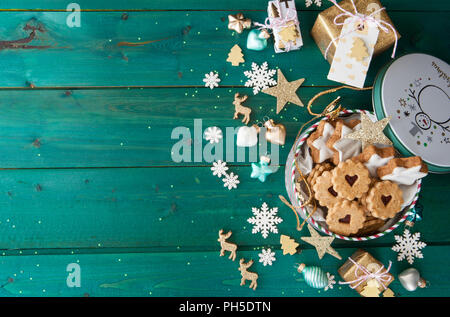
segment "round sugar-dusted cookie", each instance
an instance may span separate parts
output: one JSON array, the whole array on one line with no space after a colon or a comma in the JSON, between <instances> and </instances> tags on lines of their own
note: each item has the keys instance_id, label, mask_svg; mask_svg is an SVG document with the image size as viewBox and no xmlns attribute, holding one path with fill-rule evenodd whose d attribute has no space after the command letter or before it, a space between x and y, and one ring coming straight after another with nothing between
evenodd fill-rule
<instances>
[{"instance_id":1,"label":"round sugar-dusted cookie","mask_svg":"<svg viewBox=\"0 0 450 317\"><path fill-rule=\"evenodd\" d=\"M371 181L368 169L360 162L355 162L350 159L340 163L332 172L332 181L334 189L339 195L341 197L350 200L357 198L361 198L363 194L367 192Z\"/></svg>"},{"instance_id":2,"label":"round sugar-dusted cookie","mask_svg":"<svg viewBox=\"0 0 450 317\"><path fill-rule=\"evenodd\" d=\"M363 226L366 219L364 208L356 202L347 200L342 200L330 207L326 219L326 223L328 224L329 230L335 233L346 236L357 233Z\"/></svg>"},{"instance_id":3,"label":"round sugar-dusted cookie","mask_svg":"<svg viewBox=\"0 0 450 317\"><path fill-rule=\"evenodd\" d=\"M366 204L367 208L371 213L375 217L383 220L394 217L401 209L403 202L403 195L402 191L398 186L398 185L390 181L382 181L377 183L372 187L367 195L366 200Z\"/></svg>"},{"instance_id":4,"label":"round sugar-dusted cookie","mask_svg":"<svg viewBox=\"0 0 450 317\"><path fill-rule=\"evenodd\" d=\"M331 171L324 171L321 176L317 178L313 187L314 196L317 200L321 206L324 206L329 208L339 201L338 194L333 188L333 185L331 181Z\"/></svg>"}]
</instances>

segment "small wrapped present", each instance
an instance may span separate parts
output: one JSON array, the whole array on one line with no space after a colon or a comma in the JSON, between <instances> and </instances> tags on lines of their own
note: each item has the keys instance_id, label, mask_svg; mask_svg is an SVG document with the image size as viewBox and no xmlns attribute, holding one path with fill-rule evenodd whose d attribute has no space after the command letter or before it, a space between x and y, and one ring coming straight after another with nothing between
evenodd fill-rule
<instances>
[{"instance_id":1,"label":"small wrapped present","mask_svg":"<svg viewBox=\"0 0 450 317\"><path fill-rule=\"evenodd\" d=\"M389 273L391 266L391 261L389 264L388 268L384 268L383 264L374 258L371 254L359 248L338 270L338 272L345 282L339 282L339 284L347 284L353 289L354 289L363 296L371 296L375 297L386 290L390 284L394 279L393 275Z\"/></svg>"},{"instance_id":2,"label":"small wrapped present","mask_svg":"<svg viewBox=\"0 0 450 317\"><path fill-rule=\"evenodd\" d=\"M276 0L268 2L268 18L270 23L268 26L273 32L275 42L274 47L276 53L287 52L293 50L298 50L303 44L296 8L294 0Z\"/></svg>"},{"instance_id":3,"label":"small wrapped present","mask_svg":"<svg viewBox=\"0 0 450 317\"><path fill-rule=\"evenodd\" d=\"M351 15L375 20L380 30L376 43L373 50L373 56L377 55L383 52L396 43L400 37L388 15L382 6L379 0L344 0L338 3L332 1L335 5L321 12L318 16L311 31L311 35L326 59L331 64L340 38L344 20Z\"/></svg>"}]
</instances>

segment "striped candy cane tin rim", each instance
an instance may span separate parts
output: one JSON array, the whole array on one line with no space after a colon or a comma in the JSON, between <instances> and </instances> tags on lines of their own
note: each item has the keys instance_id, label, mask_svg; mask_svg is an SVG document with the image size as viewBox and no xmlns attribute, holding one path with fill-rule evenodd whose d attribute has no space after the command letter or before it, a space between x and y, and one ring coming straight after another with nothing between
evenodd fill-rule
<instances>
[{"instance_id":1,"label":"striped candy cane tin rim","mask_svg":"<svg viewBox=\"0 0 450 317\"><path fill-rule=\"evenodd\" d=\"M382 232L364 237L348 237L337 234L330 231L321 225L311 217L307 221L317 229L328 235L344 240L351 241L363 241L372 240L383 236L386 234L391 232L397 228L400 224L404 222L411 213L418 199L419 193L421 189L421 179L417 183L417 188L412 202L409 207L405 207L403 212L404 214L397 222ZM297 212L302 218L307 218L309 214L306 208L300 206L302 205L299 195L295 186L295 176L296 172L295 161L298 156L302 146L311 133L316 130L317 127L322 120L326 120L329 118L324 117L308 128L301 136L297 144L294 144L295 150L293 157L291 173L291 184L290 184L299 207L306 217ZM373 114L372 112L364 110L342 110L339 115L355 114L356 113Z\"/></svg>"}]
</instances>

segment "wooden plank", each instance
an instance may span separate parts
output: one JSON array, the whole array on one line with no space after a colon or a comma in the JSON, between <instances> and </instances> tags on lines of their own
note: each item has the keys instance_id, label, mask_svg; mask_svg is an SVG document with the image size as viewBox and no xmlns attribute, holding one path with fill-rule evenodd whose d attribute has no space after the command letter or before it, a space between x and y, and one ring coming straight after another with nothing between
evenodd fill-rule
<instances>
[{"instance_id":1,"label":"wooden plank","mask_svg":"<svg viewBox=\"0 0 450 317\"><path fill-rule=\"evenodd\" d=\"M234 108L232 104L234 92L250 95L247 103L252 109L250 125L262 120L266 115L283 124L287 127L287 144L280 149L280 163L285 162L298 130L303 122L310 120L311 116L303 109L295 105L288 105L279 115L275 115L275 98L264 94L252 95L251 89L223 88L211 90L206 88L184 88L166 89L115 89L93 90L0 90L0 140L2 168L71 167L157 166L206 165L208 161L177 163L172 160L171 147L181 139L179 135L171 139L173 129L180 126L189 128L194 142L191 148L193 161L195 146L200 143L194 134L194 119L202 118L203 130L210 126L218 126L224 131L224 145L227 141L226 127L238 127L242 125L241 120L233 120ZM338 92L347 108L368 108L371 93L367 91L354 94L350 89ZM325 88L300 88L298 93L305 104L316 94ZM315 108L319 110L336 96L331 95L320 98ZM290 71L285 73L289 80L295 79ZM205 139L202 144L207 145Z\"/></svg>"},{"instance_id":2,"label":"wooden plank","mask_svg":"<svg viewBox=\"0 0 450 317\"><path fill-rule=\"evenodd\" d=\"M0 37L8 42L30 37L31 29L27 25L38 28L36 37L28 43L16 47L3 43L0 87L143 86L172 86L189 85L202 86L204 74L217 69L222 79L221 85L243 85L245 81L243 71L250 68L252 62L268 61L271 67L279 67L285 71L293 70L293 78L307 76L306 85L336 85L336 82L325 79L330 66L321 55L309 33L318 12L306 11L299 13L305 45L301 50L284 54L275 54L271 47L262 52L245 50L247 33L237 34L227 29L227 11L204 12L200 11L162 11L130 12L127 19L122 19L122 12L83 12L81 28L69 28L66 24L67 12L14 12L2 11L0 15L2 22ZM392 12L391 16L403 38L399 42L398 55L408 52L417 51L434 54L445 60L450 60L449 41L435 41L436 29L444 30L449 28L449 21L447 12ZM237 42L244 50L246 62L243 66L235 67L225 61L230 48ZM390 52L386 52L375 60L369 71L366 85L370 85L380 67L390 60ZM254 11L247 15L255 21L264 21L267 13ZM29 45L38 47L29 50ZM155 41L148 44L142 44L147 41Z\"/></svg>"},{"instance_id":3,"label":"wooden plank","mask_svg":"<svg viewBox=\"0 0 450 317\"><path fill-rule=\"evenodd\" d=\"M344 262L327 255L320 262L314 250L304 250L301 254L292 256L283 256L279 250L276 251L276 260L273 265L264 267L258 260L258 251L238 251L237 261L233 262L223 257L219 257L218 250L210 252L129 253L123 254L96 254L9 256L0 257L0 263L2 267L2 286L0 290L0 296L173 296L255 296L260 297L269 296L278 297L293 296L297 297L312 296L360 296L346 285L335 284L333 288L327 291L314 289L307 286L300 275L296 272L295 265L302 262L308 265L317 265L334 275L337 281L341 281L336 269ZM390 287L398 296L447 296L450 282L447 272L450 259L450 246L435 247L429 246L423 249L424 259L415 261L414 265L429 282L429 287L411 292L406 291L400 284L397 277L400 272L408 267L407 263L397 262L395 253L387 247L366 249L375 257L387 266L389 261L393 262L391 272L395 278ZM239 286L240 278L238 259L241 257L255 261L250 270L259 273L258 288L254 291L248 288L248 280L246 286ZM66 268L69 263L79 264L81 271L81 287L69 288L66 283L67 275ZM338 249L344 259L355 251L355 248Z\"/></svg>"},{"instance_id":4,"label":"wooden plank","mask_svg":"<svg viewBox=\"0 0 450 317\"><path fill-rule=\"evenodd\" d=\"M247 166L229 168L240 177L238 190L229 190L223 187L222 181L211 173L208 167L108 169L50 169L0 170L0 249L69 248L152 248L157 251L196 250L215 250L217 243L217 233L220 228L234 231L233 239L243 246L254 247L263 242L268 245L279 245L279 236L272 234L265 240L259 235L252 235L252 225L246 222L252 216L251 207L260 207L264 201L270 206L279 208L279 216L284 220L278 227L280 232L298 239L301 234L295 230L296 222L293 213L278 198L279 193L285 196L284 169L270 176L265 183L250 178L251 168ZM415 230L422 232L424 241L431 243L449 242L450 236L442 221L448 217L448 210L444 207L450 187L449 175L430 175L424 180L421 202L425 207L424 220L416 224ZM392 245L394 240L392 233L382 238L357 245ZM336 241L337 247L354 245L346 241ZM395 233L401 233L403 225Z\"/></svg>"},{"instance_id":5,"label":"wooden plank","mask_svg":"<svg viewBox=\"0 0 450 317\"><path fill-rule=\"evenodd\" d=\"M267 0L248 0L244 1L240 0L216 1L192 0L178 1L180 0L129 0L125 1L119 0L111 0L107 2L100 0L77 0L82 10L230 10L234 11L253 10L257 10L266 11ZM396 10L405 11L416 10L423 11L440 10L438 11L450 10L449 3L436 0L424 2L422 1L400 0L382 0L382 4L389 10ZM65 10L68 4L50 0L17 0L11 3L2 4L2 10L20 9L31 10L42 9ZM329 7L332 4L326 0L322 0L322 6L311 5L310 7L306 7L306 1L302 0L296 0L296 6L297 10L306 10L315 11L322 10Z\"/></svg>"}]
</instances>

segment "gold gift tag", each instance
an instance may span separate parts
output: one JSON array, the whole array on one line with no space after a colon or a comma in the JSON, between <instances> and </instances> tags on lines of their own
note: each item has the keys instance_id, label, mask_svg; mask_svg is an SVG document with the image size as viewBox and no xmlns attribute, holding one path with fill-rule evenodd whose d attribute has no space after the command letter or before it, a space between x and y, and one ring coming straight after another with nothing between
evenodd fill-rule
<instances>
[{"instance_id":1,"label":"gold gift tag","mask_svg":"<svg viewBox=\"0 0 450 317\"><path fill-rule=\"evenodd\" d=\"M374 51L374 47L377 42L379 31L378 27L375 23L367 21L363 24L356 18L351 17L345 20L339 38L335 41L337 44L336 51L327 78L344 84L362 88L364 84L369 65Z\"/></svg>"}]
</instances>

